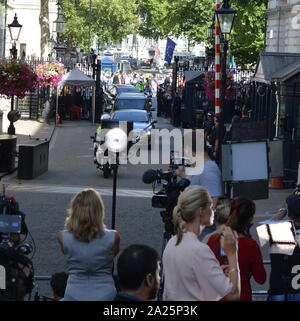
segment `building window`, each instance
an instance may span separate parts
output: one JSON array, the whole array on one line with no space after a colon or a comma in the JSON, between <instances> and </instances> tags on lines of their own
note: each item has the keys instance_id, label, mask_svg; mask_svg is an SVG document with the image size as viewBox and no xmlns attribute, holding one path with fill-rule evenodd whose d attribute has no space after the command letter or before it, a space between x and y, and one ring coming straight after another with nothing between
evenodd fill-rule
<instances>
[{"instance_id":1,"label":"building window","mask_svg":"<svg viewBox=\"0 0 300 321\"><path fill-rule=\"evenodd\" d=\"M19 50L20 54L20 57L25 58L26 56L26 44L25 43L21 43L20 46L20 52Z\"/></svg>"}]
</instances>

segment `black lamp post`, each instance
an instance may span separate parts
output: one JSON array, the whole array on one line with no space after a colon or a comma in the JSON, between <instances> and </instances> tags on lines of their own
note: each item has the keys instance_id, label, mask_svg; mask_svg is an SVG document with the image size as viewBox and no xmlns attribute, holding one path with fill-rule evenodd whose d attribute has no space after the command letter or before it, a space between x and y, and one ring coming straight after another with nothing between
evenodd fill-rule
<instances>
[{"instance_id":1,"label":"black lamp post","mask_svg":"<svg viewBox=\"0 0 300 321\"><path fill-rule=\"evenodd\" d=\"M8 25L9 30L11 39L13 43L12 47L10 50L11 55L13 59L17 59L17 55L16 42L18 41L22 26L18 21L17 14L15 14L14 19L12 23Z\"/></svg>"},{"instance_id":2,"label":"black lamp post","mask_svg":"<svg viewBox=\"0 0 300 321\"><path fill-rule=\"evenodd\" d=\"M57 54L57 59L59 55L58 56L59 51L61 53L65 51L65 43L64 45L60 37L60 34L64 33L66 29L66 24L64 20L61 8L59 2L57 2L58 11L57 12L57 19L53 22L55 27L54 26L54 30L57 34L56 48L55 46L54 49L55 49Z\"/></svg>"},{"instance_id":3,"label":"black lamp post","mask_svg":"<svg viewBox=\"0 0 300 321\"><path fill-rule=\"evenodd\" d=\"M213 57L214 57L215 50L213 45L210 47L206 47L206 68L207 68L211 65ZM211 25L208 27L207 32L207 39L212 41L213 40L215 39L215 14L212 19Z\"/></svg>"},{"instance_id":4,"label":"black lamp post","mask_svg":"<svg viewBox=\"0 0 300 321\"><path fill-rule=\"evenodd\" d=\"M53 37L53 34L50 39L49 38L48 43L49 55L48 55L51 60L52 58L52 54L53 54L56 43L56 42Z\"/></svg>"},{"instance_id":5,"label":"black lamp post","mask_svg":"<svg viewBox=\"0 0 300 321\"><path fill-rule=\"evenodd\" d=\"M17 14L15 14L14 19L12 23L8 25L9 30L12 42L13 42L12 48L10 50L11 55L14 60L18 59L17 58L17 54L16 43L18 41L22 26L18 21L17 16ZM8 114L8 118L10 122L10 124L8 128L8 135L15 135L15 128L13 123L19 119L20 115L19 111L14 111L14 95L12 95L11 100L11 109L9 113Z\"/></svg>"},{"instance_id":6,"label":"black lamp post","mask_svg":"<svg viewBox=\"0 0 300 321\"><path fill-rule=\"evenodd\" d=\"M207 39L214 39L215 35L215 16L213 16L211 25L208 27L207 32Z\"/></svg>"},{"instance_id":7,"label":"black lamp post","mask_svg":"<svg viewBox=\"0 0 300 321\"><path fill-rule=\"evenodd\" d=\"M237 11L231 8L230 9L229 0L223 0L222 7L215 11L219 24L222 37L221 42L222 40L223 46L223 51L221 65L221 113L220 126L223 126L224 112L223 114L225 103L226 88L227 72L227 55L229 39Z\"/></svg>"}]
</instances>

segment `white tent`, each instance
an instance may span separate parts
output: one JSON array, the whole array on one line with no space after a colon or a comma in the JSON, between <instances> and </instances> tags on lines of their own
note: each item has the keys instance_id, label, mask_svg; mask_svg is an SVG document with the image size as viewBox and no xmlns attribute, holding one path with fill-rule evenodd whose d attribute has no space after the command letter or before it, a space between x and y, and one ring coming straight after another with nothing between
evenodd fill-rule
<instances>
[{"instance_id":1,"label":"white tent","mask_svg":"<svg viewBox=\"0 0 300 321\"><path fill-rule=\"evenodd\" d=\"M64 75L61 81L58 85L58 87L71 86L92 87L93 87L92 108L92 115L93 125L95 122L95 93L96 81L82 73L79 69L74 69ZM57 93L56 114L58 113L58 95ZM57 92L58 94L58 89Z\"/></svg>"}]
</instances>

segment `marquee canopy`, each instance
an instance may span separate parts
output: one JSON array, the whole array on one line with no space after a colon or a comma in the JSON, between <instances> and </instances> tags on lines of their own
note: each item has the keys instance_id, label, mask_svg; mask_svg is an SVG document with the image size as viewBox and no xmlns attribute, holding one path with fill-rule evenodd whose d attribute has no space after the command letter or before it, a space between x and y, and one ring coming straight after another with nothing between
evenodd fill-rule
<instances>
[{"instance_id":1,"label":"marquee canopy","mask_svg":"<svg viewBox=\"0 0 300 321\"><path fill-rule=\"evenodd\" d=\"M95 80L94 80L91 78L82 73L79 69L74 69L64 75L61 81L58 86L62 87L65 86L86 86L84 87L96 86Z\"/></svg>"}]
</instances>

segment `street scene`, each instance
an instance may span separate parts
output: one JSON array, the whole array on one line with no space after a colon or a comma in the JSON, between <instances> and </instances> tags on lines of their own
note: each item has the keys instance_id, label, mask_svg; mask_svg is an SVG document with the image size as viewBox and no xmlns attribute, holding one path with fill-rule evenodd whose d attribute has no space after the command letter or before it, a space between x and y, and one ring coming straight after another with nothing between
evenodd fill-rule
<instances>
[{"instance_id":1,"label":"street scene","mask_svg":"<svg viewBox=\"0 0 300 321\"><path fill-rule=\"evenodd\" d=\"M300 181L299 167L300 157L299 66L300 50L298 38L300 1L256 0L247 5L241 0L154 1L115 1L108 9L106 1L78 0L74 6L69 0L53 1L0 1L0 194L0 301L296 301L300 300L299 268L300 262ZM192 23L186 27L184 21L187 15ZM203 26L196 28L195 23L200 19ZM98 18L106 15L107 24Z\"/></svg>"}]
</instances>

